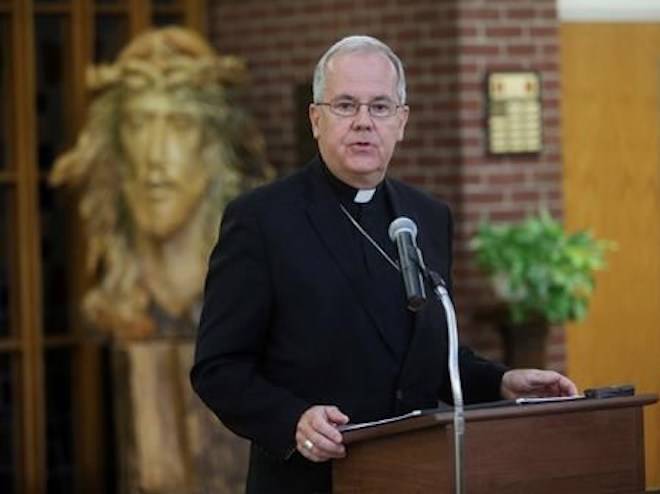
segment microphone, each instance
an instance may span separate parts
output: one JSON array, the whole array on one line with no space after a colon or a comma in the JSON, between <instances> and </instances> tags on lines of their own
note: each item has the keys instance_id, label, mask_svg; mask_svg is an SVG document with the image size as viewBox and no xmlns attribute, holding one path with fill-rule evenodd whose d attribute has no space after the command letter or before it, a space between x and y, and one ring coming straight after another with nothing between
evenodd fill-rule
<instances>
[{"instance_id":1,"label":"microphone","mask_svg":"<svg viewBox=\"0 0 660 494\"><path fill-rule=\"evenodd\" d=\"M420 310L426 301L426 293L421 270L424 266L421 253L416 244L417 226L410 218L404 217L398 217L389 225L389 237L396 245L398 250L400 271L402 275L407 300L408 308L412 311Z\"/></svg>"}]
</instances>

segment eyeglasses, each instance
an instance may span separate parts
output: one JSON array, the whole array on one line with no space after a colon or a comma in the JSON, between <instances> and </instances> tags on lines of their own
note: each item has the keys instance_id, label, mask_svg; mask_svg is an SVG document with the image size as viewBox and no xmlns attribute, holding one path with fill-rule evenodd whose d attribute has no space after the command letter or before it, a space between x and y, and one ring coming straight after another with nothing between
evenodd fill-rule
<instances>
[{"instance_id":1,"label":"eyeglasses","mask_svg":"<svg viewBox=\"0 0 660 494\"><path fill-rule=\"evenodd\" d=\"M382 119L392 117L402 105L396 103L387 99L377 99L364 104L352 98L340 98L329 102L320 102L314 104L320 106L327 106L332 113L340 117L352 117L358 114L361 106L367 106L368 112L371 117Z\"/></svg>"}]
</instances>

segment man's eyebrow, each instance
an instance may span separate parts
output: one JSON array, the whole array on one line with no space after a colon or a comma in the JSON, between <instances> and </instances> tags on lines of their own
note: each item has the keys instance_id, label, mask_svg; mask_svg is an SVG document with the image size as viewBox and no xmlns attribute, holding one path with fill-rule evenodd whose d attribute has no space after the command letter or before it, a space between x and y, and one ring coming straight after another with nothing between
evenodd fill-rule
<instances>
[{"instance_id":1,"label":"man's eyebrow","mask_svg":"<svg viewBox=\"0 0 660 494\"><path fill-rule=\"evenodd\" d=\"M358 101L356 97L349 94L344 93L339 95L338 95L333 98L334 100L347 99L354 100Z\"/></svg>"},{"instance_id":2,"label":"man's eyebrow","mask_svg":"<svg viewBox=\"0 0 660 494\"><path fill-rule=\"evenodd\" d=\"M334 97L333 100L350 99L350 100L359 101L359 98L349 94L341 94ZM377 101L392 101L393 99L388 95L379 95L369 99L370 102Z\"/></svg>"}]
</instances>

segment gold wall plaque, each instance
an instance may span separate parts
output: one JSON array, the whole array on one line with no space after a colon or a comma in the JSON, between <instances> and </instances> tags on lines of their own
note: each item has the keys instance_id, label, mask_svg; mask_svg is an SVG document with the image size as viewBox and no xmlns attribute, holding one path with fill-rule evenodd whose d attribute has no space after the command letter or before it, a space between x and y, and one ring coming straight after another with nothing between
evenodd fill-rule
<instances>
[{"instance_id":1,"label":"gold wall plaque","mask_svg":"<svg viewBox=\"0 0 660 494\"><path fill-rule=\"evenodd\" d=\"M488 132L489 152L493 154L524 153L536 153L542 150L542 113L539 75L534 72L494 72L488 75Z\"/></svg>"}]
</instances>

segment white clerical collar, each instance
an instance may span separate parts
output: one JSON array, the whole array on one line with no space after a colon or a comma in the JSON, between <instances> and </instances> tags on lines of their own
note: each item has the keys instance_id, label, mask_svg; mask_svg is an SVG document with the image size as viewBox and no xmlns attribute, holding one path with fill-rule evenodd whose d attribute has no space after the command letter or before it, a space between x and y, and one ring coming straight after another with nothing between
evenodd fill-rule
<instances>
[{"instance_id":1,"label":"white clerical collar","mask_svg":"<svg viewBox=\"0 0 660 494\"><path fill-rule=\"evenodd\" d=\"M372 188L370 189L358 189L354 197L353 202L362 204L370 202L374 195L377 188Z\"/></svg>"}]
</instances>

